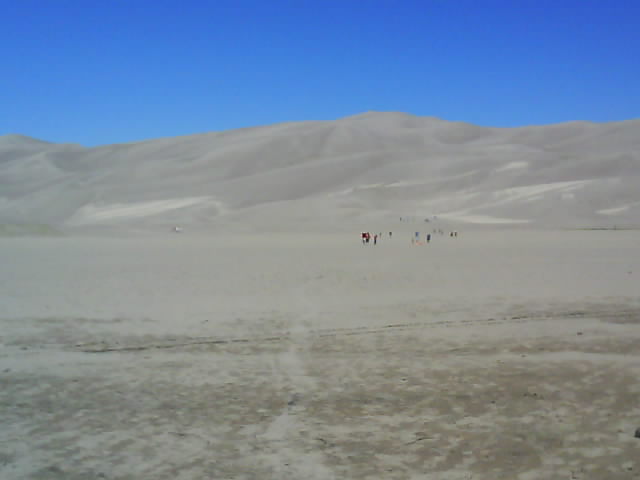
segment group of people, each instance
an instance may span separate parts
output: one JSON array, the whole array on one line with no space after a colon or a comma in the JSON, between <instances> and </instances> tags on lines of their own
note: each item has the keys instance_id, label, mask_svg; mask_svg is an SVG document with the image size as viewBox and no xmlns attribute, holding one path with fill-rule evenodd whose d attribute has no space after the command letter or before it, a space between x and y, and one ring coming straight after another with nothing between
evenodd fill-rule
<instances>
[{"instance_id":1,"label":"group of people","mask_svg":"<svg viewBox=\"0 0 640 480\"><path fill-rule=\"evenodd\" d=\"M369 232L362 232L361 235L362 245L369 244L372 242L376 246L378 242L382 237L382 232L378 233L372 234ZM393 237L392 236L392 232L390 230L388 233L389 238Z\"/></svg>"},{"instance_id":2,"label":"group of people","mask_svg":"<svg viewBox=\"0 0 640 480\"><path fill-rule=\"evenodd\" d=\"M415 232L414 237L412 237L412 244L416 244L420 245L424 244L421 241L420 232ZM431 242L432 237L431 233L427 233L425 239L427 244ZM444 235L444 231L441 229L434 229L433 234L437 234ZM456 231L449 232L449 236L453 238L458 236L458 232Z\"/></svg>"},{"instance_id":3,"label":"group of people","mask_svg":"<svg viewBox=\"0 0 640 480\"><path fill-rule=\"evenodd\" d=\"M369 232L361 232L361 240L363 245L371 244L376 245L382 239L383 235L381 232L373 234ZM415 244L422 245L421 234L420 232L416 232L411 238L411 243L415 245ZM432 239L432 233L426 233L425 240L427 244L431 242ZM433 234L437 234L444 235L444 231L440 229L434 229ZM453 238L458 236L458 232L456 231L449 232L449 236ZM388 231L388 237L392 238L394 232Z\"/></svg>"}]
</instances>

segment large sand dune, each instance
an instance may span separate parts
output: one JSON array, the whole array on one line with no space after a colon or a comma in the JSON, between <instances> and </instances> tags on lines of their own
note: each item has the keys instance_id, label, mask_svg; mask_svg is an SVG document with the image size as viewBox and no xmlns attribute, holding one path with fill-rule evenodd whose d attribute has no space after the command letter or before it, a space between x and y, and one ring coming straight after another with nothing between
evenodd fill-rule
<instances>
[{"instance_id":1,"label":"large sand dune","mask_svg":"<svg viewBox=\"0 0 640 480\"><path fill-rule=\"evenodd\" d=\"M0 136L0 223L46 224L60 227L186 225L194 227L255 228L309 228L313 225L349 225L404 216L419 219L436 216L453 222L571 226L627 226L640 224L640 120L600 124L581 122L522 128L490 128L404 114L371 112L334 121L300 122L88 148L77 145L48 143L18 135Z\"/></svg>"},{"instance_id":2,"label":"large sand dune","mask_svg":"<svg viewBox=\"0 0 640 480\"><path fill-rule=\"evenodd\" d=\"M394 113L370 113L331 122L304 122L92 148L48 143L17 135L0 137L0 480L189 480L212 479L261 480L512 480L636 480L640 478L640 402L640 229L552 228L634 226L640 225L640 122L634 121L607 124L575 123L511 129L490 128ZM375 246L360 244L359 228L385 233ZM185 227L181 235L168 232L174 224Z\"/></svg>"}]
</instances>

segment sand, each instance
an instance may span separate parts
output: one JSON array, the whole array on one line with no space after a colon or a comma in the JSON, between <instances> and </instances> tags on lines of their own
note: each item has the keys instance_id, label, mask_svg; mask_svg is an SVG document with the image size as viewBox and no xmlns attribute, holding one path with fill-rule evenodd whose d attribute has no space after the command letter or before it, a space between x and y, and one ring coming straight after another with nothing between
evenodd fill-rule
<instances>
[{"instance_id":1,"label":"sand","mask_svg":"<svg viewBox=\"0 0 640 480\"><path fill-rule=\"evenodd\" d=\"M396 220L400 216L422 219L437 216L462 224L525 225L529 228L640 227L640 119L603 123L579 122L512 128L492 128L397 112L371 112L330 121L305 121L93 147L45 142L20 135L0 135L0 234L6 224L48 225L67 230L110 227L166 231L176 224L191 230L213 227L219 231L309 231L317 225L353 227L359 222Z\"/></svg>"},{"instance_id":2,"label":"sand","mask_svg":"<svg viewBox=\"0 0 640 480\"><path fill-rule=\"evenodd\" d=\"M457 239L436 235L430 245L412 246L408 228L374 246L361 246L358 234L276 235L164 234L126 238L68 237L0 239L0 387L0 478L5 479L470 479L640 479L640 440L633 436L640 423L640 231L461 231Z\"/></svg>"}]
</instances>

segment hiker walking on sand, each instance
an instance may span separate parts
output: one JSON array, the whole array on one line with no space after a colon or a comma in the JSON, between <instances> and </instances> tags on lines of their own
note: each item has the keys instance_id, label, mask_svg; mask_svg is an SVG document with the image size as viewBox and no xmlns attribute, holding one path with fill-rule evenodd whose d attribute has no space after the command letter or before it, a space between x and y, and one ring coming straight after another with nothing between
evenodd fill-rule
<instances>
[{"instance_id":1,"label":"hiker walking on sand","mask_svg":"<svg viewBox=\"0 0 640 480\"><path fill-rule=\"evenodd\" d=\"M374 237L374 245L376 245L377 244L378 234L375 234Z\"/></svg>"}]
</instances>

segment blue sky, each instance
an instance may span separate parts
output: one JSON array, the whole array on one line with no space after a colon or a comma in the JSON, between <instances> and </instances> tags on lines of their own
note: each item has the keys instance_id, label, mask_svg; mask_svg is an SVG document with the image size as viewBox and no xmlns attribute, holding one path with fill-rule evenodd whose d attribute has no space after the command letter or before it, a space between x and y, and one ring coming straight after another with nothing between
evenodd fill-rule
<instances>
[{"instance_id":1,"label":"blue sky","mask_svg":"<svg viewBox=\"0 0 640 480\"><path fill-rule=\"evenodd\" d=\"M603 122L640 117L640 2L636 0L260 0L171 0L0 0L0 134L19 133L55 142L72 142L95 145L301 120L329 120L371 110L398 111L490 126L515 126L581 120Z\"/></svg>"}]
</instances>

